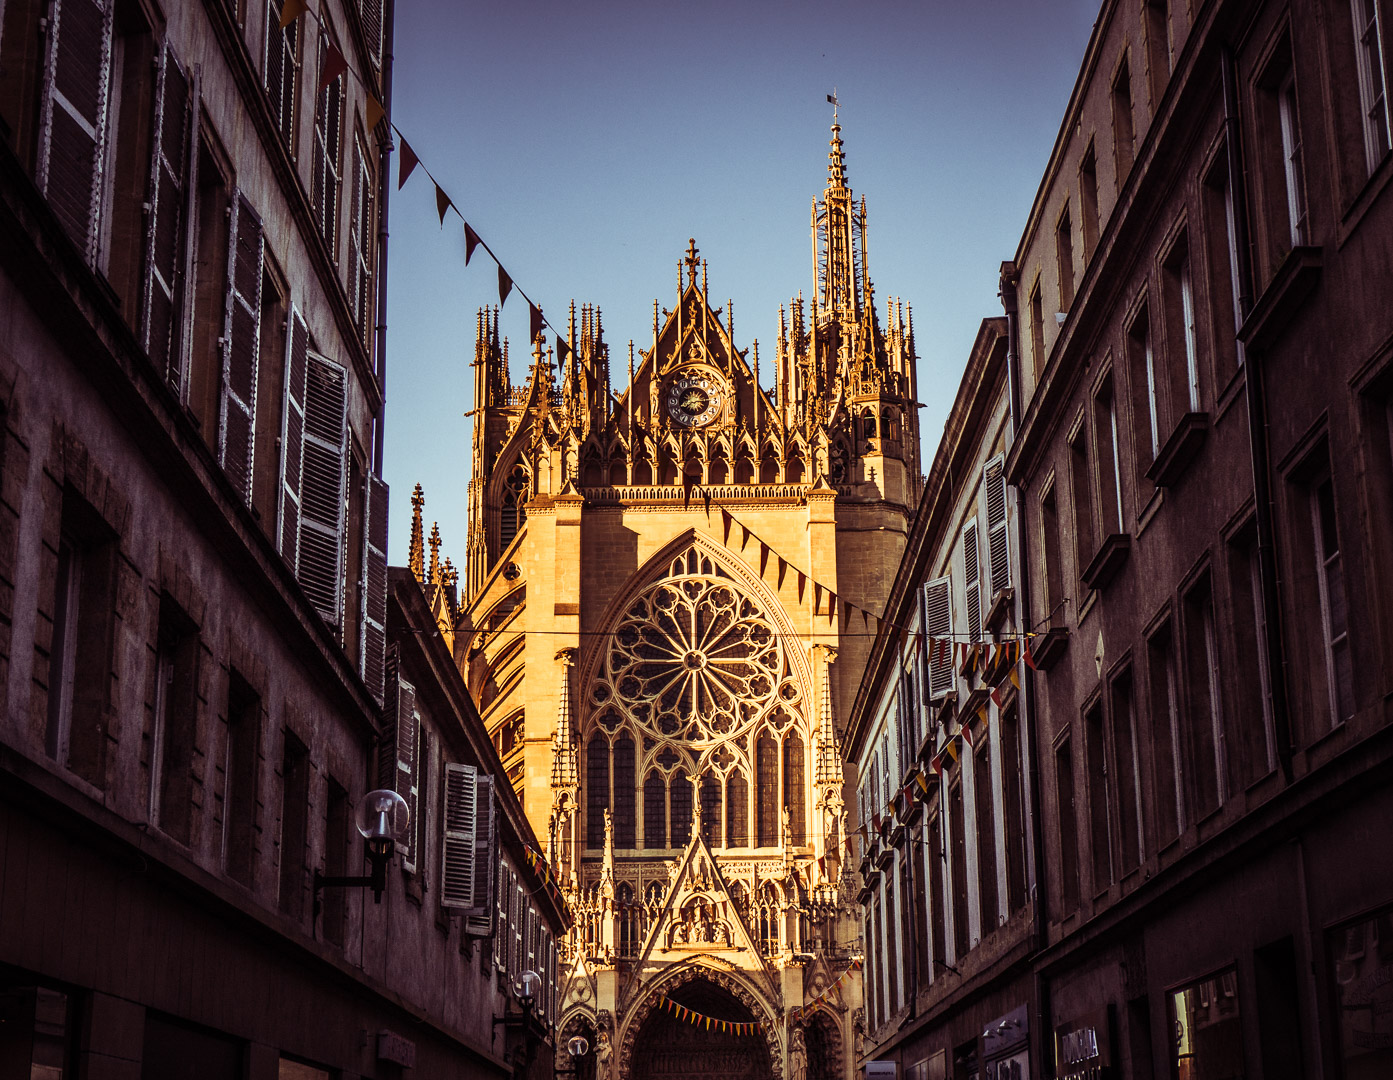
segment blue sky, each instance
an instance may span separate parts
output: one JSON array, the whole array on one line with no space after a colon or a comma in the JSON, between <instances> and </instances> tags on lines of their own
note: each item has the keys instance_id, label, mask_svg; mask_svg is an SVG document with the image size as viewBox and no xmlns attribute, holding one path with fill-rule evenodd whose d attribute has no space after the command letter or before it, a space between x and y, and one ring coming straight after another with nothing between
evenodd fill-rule
<instances>
[{"instance_id":1,"label":"blue sky","mask_svg":"<svg viewBox=\"0 0 1393 1080\"><path fill-rule=\"evenodd\" d=\"M397 6L393 113L398 128L517 282L559 327L569 302L599 304L618 381L628 340L650 335L652 301L672 306L679 259L692 236L707 259L713 300L733 299L735 337L743 348L756 338L772 357L779 303L812 290L809 208L824 184L831 112L824 95L837 88L851 187L868 201L869 266L880 306L896 295L914 306L925 461L932 456L980 319L1000 313L995 286L1000 262L1013 256L1098 11L1096 0L983 0L977 3L867 2L524 0L489 4L400 0ZM425 487L427 523L439 521L446 555L462 566L465 549L475 311L498 300L495 267L480 251L465 269L462 227L453 215L439 228L431 182L419 171L391 200L385 476L393 489L389 561L404 564L413 484ZM516 295L503 308L502 328L513 344L513 380L526 378L527 305Z\"/></svg>"}]
</instances>

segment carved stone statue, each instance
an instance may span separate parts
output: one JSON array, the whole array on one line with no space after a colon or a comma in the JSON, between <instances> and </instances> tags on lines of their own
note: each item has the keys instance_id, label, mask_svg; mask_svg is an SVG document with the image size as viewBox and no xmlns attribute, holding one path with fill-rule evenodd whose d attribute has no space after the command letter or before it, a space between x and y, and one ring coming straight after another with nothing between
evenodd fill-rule
<instances>
[{"instance_id":1,"label":"carved stone statue","mask_svg":"<svg viewBox=\"0 0 1393 1080\"><path fill-rule=\"evenodd\" d=\"M791 1032L788 1059L788 1067L787 1080L806 1080L806 1071L807 1057L802 1027L794 1027Z\"/></svg>"},{"instance_id":2,"label":"carved stone statue","mask_svg":"<svg viewBox=\"0 0 1393 1080\"><path fill-rule=\"evenodd\" d=\"M608 1031L602 1027L597 1034L595 1053L596 1068L595 1075L595 1080L609 1080L611 1075L612 1047Z\"/></svg>"}]
</instances>

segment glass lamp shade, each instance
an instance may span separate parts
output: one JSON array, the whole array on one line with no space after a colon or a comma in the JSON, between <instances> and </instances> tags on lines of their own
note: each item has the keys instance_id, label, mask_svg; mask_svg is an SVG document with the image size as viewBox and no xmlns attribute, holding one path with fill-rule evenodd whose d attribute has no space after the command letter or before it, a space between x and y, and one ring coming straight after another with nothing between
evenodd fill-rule
<instances>
[{"instance_id":1,"label":"glass lamp shade","mask_svg":"<svg viewBox=\"0 0 1393 1080\"><path fill-rule=\"evenodd\" d=\"M570 1039L567 1045L568 1053L574 1058L582 1058L589 1050L589 1041L583 1036L577 1035Z\"/></svg>"},{"instance_id":2,"label":"glass lamp shade","mask_svg":"<svg viewBox=\"0 0 1393 1080\"><path fill-rule=\"evenodd\" d=\"M535 971L525 970L515 979L513 987L515 994L520 1002L527 1004L533 1003L541 984L541 978Z\"/></svg>"},{"instance_id":3,"label":"glass lamp shade","mask_svg":"<svg viewBox=\"0 0 1393 1080\"><path fill-rule=\"evenodd\" d=\"M410 824L410 813L406 801L393 790L380 789L368 792L357 808L355 824L359 832L370 845L387 845L406 835Z\"/></svg>"}]
</instances>

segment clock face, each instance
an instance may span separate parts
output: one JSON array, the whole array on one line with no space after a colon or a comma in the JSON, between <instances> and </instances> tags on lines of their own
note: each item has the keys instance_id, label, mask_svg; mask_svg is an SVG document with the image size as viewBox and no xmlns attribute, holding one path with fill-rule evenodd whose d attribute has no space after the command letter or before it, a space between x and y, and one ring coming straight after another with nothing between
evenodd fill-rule
<instances>
[{"instance_id":1,"label":"clock face","mask_svg":"<svg viewBox=\"0 0 1393 1080\"><path fill-rule=\"evenodd\" d=\"M689 373L677 377L668 387L666 398L667 410L674 421L685 426L695 428L704 426L712 422L719 413L722 402L721 387L715 378L701 373Z\"/></svg>"}]
</instances>

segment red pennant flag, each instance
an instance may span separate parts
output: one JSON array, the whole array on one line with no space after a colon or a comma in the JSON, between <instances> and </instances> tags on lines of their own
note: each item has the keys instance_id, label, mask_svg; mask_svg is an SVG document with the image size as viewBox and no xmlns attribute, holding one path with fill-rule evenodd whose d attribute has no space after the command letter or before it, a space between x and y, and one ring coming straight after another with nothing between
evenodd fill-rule
<instances>
[{"instance_id":1,"label":"red pennant flag","mask_svg":"<svg viewBox=\"0 0 1393 1080\"><path fill-rule=\"evenodd\" d=\"M937 776L941 777L943 769L943 751L931 758L930 766Z\"/></svg>"},{"instance_id":2,"label":"red pennant flag","mask_svg":"<svg viewBox=\"0 0 1393 1080\"><path fill-rule=\"evenodd\" d=\"M818 613L821 606L821 597L823 589L820 583L814 582L814 614ZM800 581L800 594L801 592L801 579Z\"/></svg>"},{"instance_id":3,"label":"red pennant flag","mask_svg":"<svg viewBox=\"0 0 1393 1080\"><path fill-rule=\"evenodd\" d=\"M452 204L450 198L437 183L435 189L437 208L441 226L443 229L443 220L448 210Z\"/></svg>"},{"instance_id":4,"label":"red pennant flag","mask_svg":"<svg viewBox=\"0 0 1393 1080\"><path fill-rule=\"evenodd\" d=\"M881 828L883 820L881 814L877 813L872 816L872 825L875 831L879 832Z\"/></svg>"},{"instance_id":5,"label":"red pennant flag","mask_svg":"<svg viewBox=\"0 0 1393 1080\"><path fill-rule=\"evenodd\" d=\"M683 478L684 500L684 509L688 508L690 504L690 497L693 490L698 486L700 479L699 474L691 474L684 471Z\"/></svg>"},{"instance_id":6,"label":"red pennant flag","mask_svg":"<svg viewBox=\"0 0 1393 1080\"><path fill-rule=\"evenodd\" d=\"M742 530L741 551L743 551L749 540L751 535L749 529L742 524Z\"/></svg>"},{"instance_id":7,"label":"red pennant flag","mask_svg":"<svg viewBox=\"0 0 1393 1080\"><path fill-rule=\"evenodd\" d=\"M508 296L512 289L512 280L504 268L499 263L498 272L498 282L499 286L500 308L504 305Z\"/></svg>"},{"instance_id":8,"label":"red pennant flag","mask_svg":"<svg viewBox=\"0 0 1393 1080\"><path fill-rule=\"evenodd\" d=\"M544 323L541 310L536 305L529 302L530 339L533 343L542 335Z\"/></svg>"},{"instance_id":9,"label":"red pennant flag","mask_svg":"<svg viewBox=\"0 0 1393 1080\"><path fill-rule=\"evenodd\" d=\"M998 709L1003 708L1004 686L1004 681L991 690L991 699Z\"/></svg>"},{"instance_id":10,"label":"red pennant flag","mask_svg":"<svg viewBox=\"0 0 1393 1080\"><path fill-rule=\"evenodd\" d=\"M347 60L335 44L329 43L322 59L320 77L316 93L322 93L324 89L348 69Z\"/></svg>"},{"instance_id":11,"label":"red pennant flag","mask_svg":"<svg viewBox=\"0 0 1393 1080\"><path fill-rule=\"evenodd\" d=\"M868 631L868 613L865 609L861 609L860 608L863 620L863 630Z\"/></svg>"},{"instance_id":12,"label":"red pennant flag","mask_svg":"<svg viewBox=\"0 0 1393 1080\"><path fill-rule=\"evenodd\" d=\"M974 746L974 741L969 722L960 726L960 733L964 742L970 747Z\"/></svg>"},{"instance_id":13,"label":"red pennant flag","mask_svg":"<svg viewBox=\"0 0 1393 1080\"><path fill-rule=\"evenodd\" d=\"M829 596L828 605L828 615L829 621L835 619L837 606L837 595L828 589Z\"/></svg>"},{"instance_id":14,"label":"red pennant flag","mask_svg":"<svg viewBox=\"0 0 1393 1080\"><path fill-rule=\"evenodd\" d=\"M708 519L710 515L712 500L712 495L709 488L702 488L702 495L705 513Z\"/></svg>"},{"instance_id":15,"label":"red pennant flag","mask_svg":"<svg viewBox=\"0 0 1393 1080\"><path fill-rule=\"evenodd\" d=\"M401 158L399 168L399 178L398 189L402 188L419 163L419 159L417 155L404 137L401 138Z\"/></svg>"},{"instance_id":16,"label":"red pennant flag","mask_svg":"<svg viewBox=\"0 0 1393 1080\"><path fill-rule=\"evenodd\" d=\"M730 533L733 521L731 514L726 509L721 508L720 512L721 516L723 537L723 543L728 543Z\"/></svg>"},{"instance_id":17,"label":"red pennant flag","mask_svg":"<svg viewBox=\"0 0 1393 1080\"><path fill-rule=\"evenodd\" d=\"M1024 647L1024 659L1027 665L1033 670L1038 670L1036 663L1031 650L1029 641L1027 640Z\"/></svg>"},{"instance_id":18,"label":"red pennant flag","mask_svg":"<svg viewBox=\"0 0 1393 1080\"><path fill-rule=\"evenodd\" d=\"M759 562L761 577L765 571L769 554L769 550L766 544L762 541L759 542L760 558Z\"/></svg>"},{"instance_id":19,"label":"red pennant flag","mask_svg":"<svg viewBox=\"0 0 1393 1080\"><path fill-rule=\"evenodd\" d=\"M279 28L283 30L302 15L309 11L307 0L285 0L280 17Z\"/></svg>"},{"instance_id":20,"label":"red pennant flag","mask_svg":"<svg viewBox=\"0 0 1393 1080\"><path fill-rule=\"evenodd\" d=\"M798 595L800 599L802 598L807 578L805 574L800 569L798 572Z\"/></svg>"},{"instance_id":21,"label":"red pennant flag","mask_svg":"<svg viewBox=\"0 0 1393 1080\"><path fill-rule=\"evenodd\" d=\"M464 223L465 245L465 265L467 267L474 251L480 242L478 235L467 222Z\"/></svg>"},{"instance_id":22,"label":"red pennant flag","mask_svg":"<svg viewBox=\"0 0 1393 1080\"><path fill-rule=\"evenodd\" d=\"M844 613L844 621L848 628L850 627L850 621L852 617L853 605L847 601L843 601Z\"/></svg>"}]
</instances>

